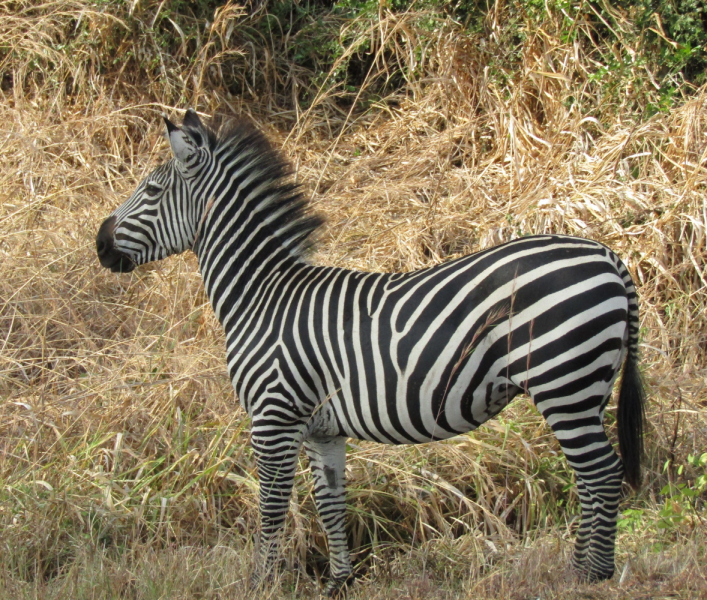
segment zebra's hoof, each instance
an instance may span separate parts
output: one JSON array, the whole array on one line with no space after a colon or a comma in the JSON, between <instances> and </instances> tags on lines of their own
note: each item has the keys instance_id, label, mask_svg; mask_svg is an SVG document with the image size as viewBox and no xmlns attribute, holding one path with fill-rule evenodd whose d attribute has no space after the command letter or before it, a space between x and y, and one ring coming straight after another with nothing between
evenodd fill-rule
<instances>
[{"instance_id":1,"label":"zebra's hoof","mask_svg":"<svg viewBox=\"0 0 707 600\"><path fill-rule=\"evenodd\" d=\"M352 575L344 578L338 578L330 580L325 589L324 596L327 598L337 600L344 600L347 595L348 587L353 581Z\"/></svg>"},{"instance_id":2,"label":"zebra's hoof","mask_svg":"<svg viewBox=\"0 0 707 600\"><path fill-rule=\"evenodd\" d=\"M274 577L272 572L268 570L265 574L258 572L251 574L248 580L248 587L250 591L255 592L262 590L262 588L272 583Z\"/></svg>"},{"instance_id":3,"label":"zebra's hoof","mask_svg":"<svg viewBox=\"0 0 707 600\"><path fill-rule=\"evenodd\" d=\"M598 569L594 567L587 568L585 567L574 565L578 579L588 583L595 583L610 579L614 574L614 569Z\"/></svg>"},{"instance_id":4,"label":"zebra's hoof","mask_svg":"<svg viewBox=\"0 0 707 600\"><path fill-rule=\"evenodd\" d=\"M262 586L264 582L262 578L258 576L250 576L248 579L248 588L250 592L255 592L259 591Z\"/></svg>"},{"instance_id":5,"label":"zebra's hoof","mask_svg":"<svg viewBox=\"0 0 707 600\"><path fill-rule=\"evenodd\" d=\"M594 583L610 579L614 576L614 570L613 568L609 570L601 570L591 569L587 575L587 582Z\"/></svg>"}]
</instances>

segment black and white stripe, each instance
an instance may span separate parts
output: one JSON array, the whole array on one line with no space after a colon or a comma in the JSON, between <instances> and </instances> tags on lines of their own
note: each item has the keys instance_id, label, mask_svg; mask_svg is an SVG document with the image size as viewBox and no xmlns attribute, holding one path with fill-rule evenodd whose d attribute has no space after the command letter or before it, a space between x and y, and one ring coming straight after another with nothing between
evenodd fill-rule
<instances>
[{"instance_id":1,"label":"black and white stripe","mask_svg":"<svg viewBox=\"0 0 707 600\"><path fill-rule=\"evenodd\" d=\"M255 129L242 123L215 130L204 126L193 111L188 111L181 129L166 121L175 158L149 175L132 196L103 223L96 242L102 265L119 271L190 248L196 253L210 301L226 332L228 369L236 392L252 420L252 442L260 468L261 550L263 572L271 566L288 506L298 455L304 444L314 473L317 505L329 540L333 594L352 573L345 533L345 439L351 437L392 444L423 443L471 431L498 413L519 393L528 393L555 433L576 475L583 513L573 562L588 579L610 578L614 570L614 544L619 496L623 476L636 488L640 483L643 394L637 367L638 313L636 291L626 267L609 248L591 240L553 235L526 237L425 270L402 274L366 273L311 265L304 259L311 235L319 224L291 182L286 165ZM621 366L625 365L618 410L622 463L604 433L603 415Z\"/></svg>"}]
</instances>

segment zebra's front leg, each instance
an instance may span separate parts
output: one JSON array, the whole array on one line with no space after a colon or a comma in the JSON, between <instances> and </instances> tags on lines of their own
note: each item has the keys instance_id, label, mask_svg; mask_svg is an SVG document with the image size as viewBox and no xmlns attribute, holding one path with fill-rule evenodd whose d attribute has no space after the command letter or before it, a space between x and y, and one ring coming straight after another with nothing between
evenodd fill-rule
<instances>
[{"instance_id":1,"label":"zebra's front leg","mask_svg":"<svg viewBox=\"0 0 707 600\"><path fill-rule=\"evenodd\" d=\"M308 455L314 480L315 499L320 518L326 534L330 555L330 580L325 592L331 597L338 597L343 594L344 587L351 577L352 569L345 528L346 516L345 478L346 438L338 437L327 441L309 440L305 442L305 449Z\"/></svg>"},{"instance_id":2,"label":"zebra's front leg","mask_svg":"<svg viewBox=\"0 0 707 600\"><path fill-rule=\"evenodd\" d=\"M262 581L273 574L277 565L280 536L288 511L299 454L303 438L304 426L298 423L287 426L269 423L259 423L254 421L251 434L251 442L257 462L259 481L259 508L261 523L260 542L258 552L257 562L251 582L252 587L258 587Z\"/></svg>"}]
</instances>

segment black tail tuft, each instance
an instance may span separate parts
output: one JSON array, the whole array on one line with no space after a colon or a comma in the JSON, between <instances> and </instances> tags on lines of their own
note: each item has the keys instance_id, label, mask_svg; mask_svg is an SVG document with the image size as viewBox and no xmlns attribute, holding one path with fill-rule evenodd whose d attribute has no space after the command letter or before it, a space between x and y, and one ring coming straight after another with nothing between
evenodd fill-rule
<instances>
[{"instance_id":1,"label":"black tail tuft","mask_svg":"<svg viewBox=\"0 0 707 600\"><path fill-rule=\"evenodd\" d=\"M623 463L625 479L634 490L639 490L642 481L641 464L643 457L643 447L644 411L645 395L641 375L638 369L636 352L629 350L627 357L624 364L618 404L617 417L619 447Z\"/></svg>"}]
</instances>

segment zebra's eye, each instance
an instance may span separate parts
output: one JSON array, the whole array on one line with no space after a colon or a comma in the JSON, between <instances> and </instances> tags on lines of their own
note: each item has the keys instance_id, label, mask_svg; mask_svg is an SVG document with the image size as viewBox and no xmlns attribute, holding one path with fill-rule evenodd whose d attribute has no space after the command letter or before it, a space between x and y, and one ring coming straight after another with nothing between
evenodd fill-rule
<instances>
[{"instance_id":1,"label":"zebra's eye","mask_svg":"<svg viewBox=\"0 0 707 600\"><path fill-rule=\"evenodd\" d=\"M155 196L161 193L162 189L161 187L155 184L150 183L146 185L145 191L148 195L153 196Z\"/></svg>"}]
</instances>

